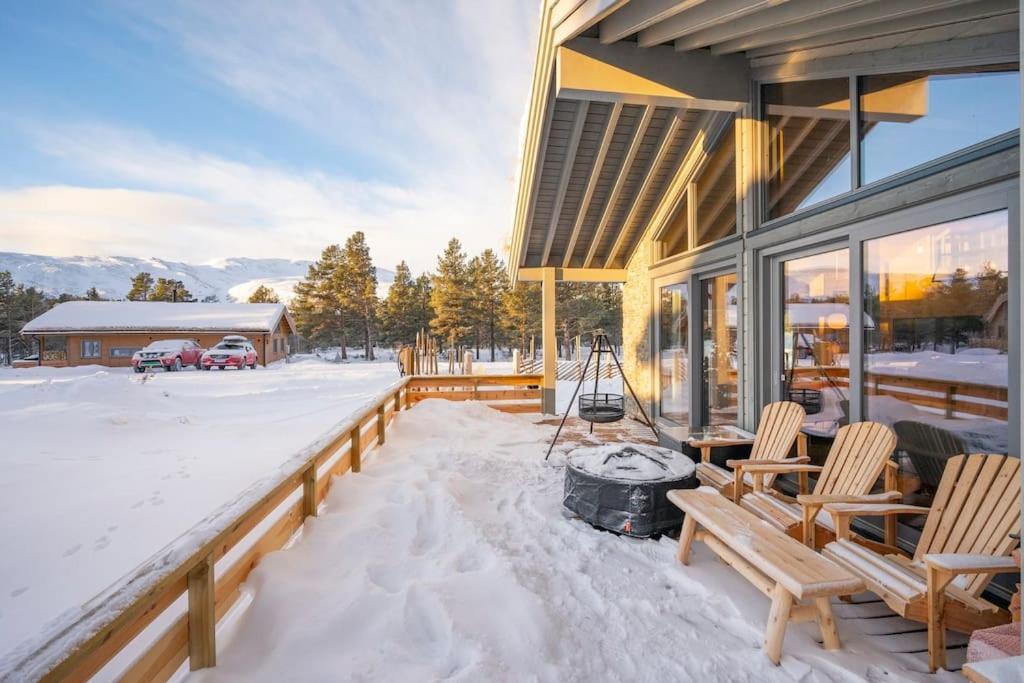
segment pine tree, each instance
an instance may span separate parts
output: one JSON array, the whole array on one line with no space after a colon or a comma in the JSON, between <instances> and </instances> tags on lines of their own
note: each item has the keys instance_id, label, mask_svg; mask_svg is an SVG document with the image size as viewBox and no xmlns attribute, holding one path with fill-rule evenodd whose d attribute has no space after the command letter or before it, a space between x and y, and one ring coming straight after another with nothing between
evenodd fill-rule
<instances>
[{"instance_id":1,"label":"pine tree","mask_svg":"<svg viewBox=\"0 0 1024 683\"><path fill-rule=\"evenodd\" d=\"M153 278L151 274L143 271L134 276L131 281L132 285L127 297L131 301L144 301L148 299L154 284Z\"/></svg>"},{"instance_id":2,"label":"pine tree","mask_svg":"<svg viewBox=\"0 0 1024 683\"><path fill-rule=\"evenodd\" d=\"M93 301L103 301L105 300L99 292L95 286L89 288L86 292L85 296L86 300Z\"/></svg>"},{"instance_id":3,"label":"pine tree","mask_svg":"<svg viewBox=\"0 0 1024 683\"><path fill-rule=\"evenodd\" d=\"M374 360L373 341L378 299L376 292L377 283L376 272L363 231L357 231L346 240L341 266L335 271L333 287L357 323L363 335L366 360Z\"/></svg>"},{"instance_id":4,"label":"pine tree","mask_svg":"<svg viewBox=\"0 0 1024 683\"><path fill-rule=\"evenodd\" d=\"M438 259L437 273L433 276L432 285L431 303L435 313L430 325L433 332L451 346L461 343L466 339L472 327L469 317L468 270L465 254L458 239L453 238L449 242L444 252Z\"/></svg>"},{"instance_id":5,"label":"pine tree","mask_svg":"<svg viewBox=\"0 0 1024 683\"><path fill-rule=\"evenodd\" d=\"M209 294L202 299L202 303L219 303L219 297L215 294Z\"/></svg>"},{"instance_id":6,"label":"pine tree","mask_svg":"<svg viewBox=\"0 0 1024 683\"><path fill-rule=\"evenodd\" d=\"M394 279L389 288L386 296L379 306L380 337L383 341L393 344L411 344L415 339L416 329L411 318L410 310L415 304L414 300L416 283L406 262L402 261L396 266Z\"/></svg>"},{"instance_id":7,"label":"pine tree","mask_svg":"<svg viewBox=\"0 0 1024 683\"><path fill-rule=\"evenodd\" d=\"M351 327L347 307L334 288L335 274L342 266L343 254L341 247L335 244L327 247L322 251L320 259L310 266L305 279L296 285L293 298L290 305L298 330L303 337L318 345L340 344L342 358L347 359L348 335Z\"/></svg>"},{"instance_id":8,"label":"pine tree","mask_svg":"<svg viewBox=\"0 0 1024 683\"><path fill-rule=\"evenodd\" d=\"M169 278L158 278L148 296L148 301L179 302L187 302L192 301L192 295L184 285L182 281Z\"/></svg>"},{"instance_id":9,"label":"pine tree","mask_svg":"<svg viewBox=\"0 0 1024 683\"><path fill-rule=\"evenodd\" d=\"M11 273L7 271L0 271L0 316L2 316L2 329L5 339L5 350L3 356L4 364L10 365L13 359L13 342L15 321L14 320L15 313L14 309L16 288Z\"/></svg>"},{"instance_id":10,"label":"pine tree","mask_svg":"<svg viewBox=\"0 0 1024 683\"><path fill-rule=\"evenodd\" d=\"M248 303L271 303L275 304L280 303L280 299L274 290L271 288L261 284L251 294L248 299Z\"/></svg>"},{"instance_id":11,"label":"pine tree","mask_svg":"<svg viewBox=\"0 0 1024 683\"><path fill-rule=\"evenodd\" d=\"M471 315L474 324L477 358L479 358L479 341L481 337L487 341L490 349L490 360L494 362L496 346L499 340L501 331L501 317L503 301L508 291L508 279L504 264L491 249L487 249L471 261L469 268L469 291Z\"/></svg>"},{"instance_id":12,"label":"pine tree","mask_svg":"<svg viewBox=\"0 0 1024 683\"><path fill-rule=\"evenodd\" d=\"M533 282L520 282L505 295L502 308L506 325L513 338L520 349L524 351L527 347L529 338L540 333L541 319L541 288L539 283Z\"/></svg>"}]
</instances>

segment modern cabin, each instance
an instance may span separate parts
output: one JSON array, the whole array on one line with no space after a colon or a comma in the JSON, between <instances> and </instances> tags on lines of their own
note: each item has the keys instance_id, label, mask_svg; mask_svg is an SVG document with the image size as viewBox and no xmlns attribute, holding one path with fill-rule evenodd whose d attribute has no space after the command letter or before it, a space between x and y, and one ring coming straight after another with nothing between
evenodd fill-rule
<instances>
[{"instance_id":1,"label":"modern cabin","mask_svg":"<svg viewBox=\"0 0 1024 683\"><path fill-rule=\"evenodd\" d=\"M543 6L532 93L520 163L509 267L512 281L542 281L545 411L555 411L555 292L559 281L623 282L624 370L647 412L654 416L665 445L679 448L694 430L721 423L752 430L765 403L789 399L803 404L812 453L823 454L841 425L869 419L894 427L902 471L921 503L929 504L934 484L914 474L961 452L1020 454L1020 43L1018 3L1005 0L890 2L819 1L662 2L633 0L548 0Z\"/></svg>"},{"instance_id":2,"label":"modern cabin","mask_svg":"<svg viewBox=\"0 0 1024 683\"><path fill-rule=\"evenodd\" d=\"M25 325L20 333L36 338L39 350L38 365L60 367L96 364L115 367L129 367L133 353L155 340L174 339L190 339L206 349L213 346L225 335L234 334L246 336L254 343L262 365L284 358L289 354L289 339L296 329L285 304L258 304L74 301L59 304Z\"/></svg>"}]
</instances>

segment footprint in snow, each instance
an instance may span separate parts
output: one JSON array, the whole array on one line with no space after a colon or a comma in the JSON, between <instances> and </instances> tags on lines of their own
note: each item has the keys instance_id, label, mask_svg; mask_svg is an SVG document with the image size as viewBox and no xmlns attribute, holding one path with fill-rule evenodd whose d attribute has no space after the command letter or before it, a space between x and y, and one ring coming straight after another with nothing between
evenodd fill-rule
<instances>
[{"instance_id":1,"label":"footprint in snow","mask_svg":"<svg viewBox=\"0 0 1024 683\"><path fill-rule=\"evenodd\" d=\"M70 557L76 553L82 548L82 544L76 544L68 548L64 551L63 556L66 557Z\"/></svg>"},{"instance_id":2,"label":"footprint in snow","mask_svg":"<svg viewBox=\"0 0 1024 683\"><path fill-rule=\"evenodd\" d=\"M104 549L109 546L110 542L109 538L106 536L102 536L95 540L94 545L94 550L99 551Z\"/></svg>"},{"instance_id":3,"label":"footprint in snow","mask_svg":"<svg viewBox=\"0 0 1024 683\"><path fill-rule=\"evenodd\" d=\"M114 525L107 527L107 531L112 533L113 532L117 531L120 527L117 525Z\"/></svg>"},{"instance_id":4,"label":"footprint in snow","mask_svg":"<svg viewBox=\"0 0 1024 683\"><path fill-rule=\"evenodd\" d=\"M145 504L145 500L140 500L131 506L131 509L136 509L140 508Z\"/></svg>"},{"instance_id":5,"label":"footprint in snow","mask_svg":"<svg viewBox=\"0 0 1024 683\"><path fill-rule=\"evenodd\" d=\"M18 597L24 593L29 589L29 586L22 586L10 592L10 597L14 598Z\"/></svg>"}]
</instances>

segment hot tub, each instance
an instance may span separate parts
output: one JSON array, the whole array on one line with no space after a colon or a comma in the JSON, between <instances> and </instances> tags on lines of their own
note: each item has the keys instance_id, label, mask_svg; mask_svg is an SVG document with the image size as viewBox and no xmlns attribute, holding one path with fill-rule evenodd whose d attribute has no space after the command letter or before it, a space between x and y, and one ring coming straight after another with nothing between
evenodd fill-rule
<instances>
[{"instance_id":1,"label":"hot tub","mask_svg":"<svg viewBox=\"0 0 1024 683\"><path fill-rule=\"evenodd\" d=\"M668 490L696 488L698 484L694 462L685 454L650 445L620 443L574 449L568 454L564 488L564 507L595 527L635 537L648 537L679 528L682 522L682 512L666 499Z\"/></svg>"}]
</instances>

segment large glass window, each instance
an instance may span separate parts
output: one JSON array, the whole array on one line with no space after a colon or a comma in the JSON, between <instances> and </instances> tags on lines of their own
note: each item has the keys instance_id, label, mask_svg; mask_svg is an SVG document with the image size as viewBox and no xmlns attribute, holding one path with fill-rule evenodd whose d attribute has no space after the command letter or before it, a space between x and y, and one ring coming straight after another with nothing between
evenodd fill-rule
<instances>
[{"instance_id":1,"label":"large glass window","mask_svg":"<svg viewBox=\"0 0 1024 683\"><path fill-rule=\"evenodd\" d=\"M829 439L834 436L839 426L849 421L849 249L841 249L785 261L783 265L783 327L782 360L783 398L802 404L807 414L803 431L809 435Z\"/></svg>"},{"instance_id":2,"label":"large glass window","mask_svg":"<svg viewBox=\"0 0 1024 683\"><path fill-rule=\"evenodd\" d=\"M659 353L660 375L660 416L684 427L688 426L689 416L688 383L688 290L687 284L682 283L662 288L660 294L660 346Z\"/></svg>"},{"instance_id":3,"label":"large glass window","mask_svg":"<svg viewBox=\"0 0 1024 683\"><path fill-rule=\"evenodd\" d=\"M847 78L765 85L763 89L763 103L768 130L766 219L776 218L851 190L850 143L850 86Z\"/></svg>"},{"instance_id":4,"label":"large glass window","mask_svg":"<svg viewBox=\"0 0 1024 683\"><path fill-rule=\"evenodd\" d=\"M737 277L735 273L730 273L701 281L702 319L702 369L703 425L736 424L738 399L737 390Z\"/></svg>"},{"instance_id":5,"label":"large glass window","mask_svg":"<svg viewBox=\"0 0 1024 683\"><path fill-rule=\"evenodd\" d=\"M81 340L80 349L80 357L84 359L89 358L99 358L101 354L101 346L99 340L92 340L87 339Z\"/></svg>"},{"instance_id":6,"label":"large glass window","mask_svg":"<svg viewBox=\"0 0 1024 683\"><path fill-rule=\"evenodd\" d=\"M898 449L903 452L925 498L938 484L946 458L961 453L1008 453L1008 213L1004 210L880 238L864 243L865 358L864 369L865 417L891 425L898 436Z\"/></svg>"},{"instance_id":7,"label":"large glass window","mask_svg":"<svg viewBox=\"0 0 1024 683\"><path fill-rule=\"evenodd\" d=\"M861 180L866 184L1017 128L1020 105L1019 76L1015 66L985 70L921 72L861 77L860 96Z\"/></svg>"}]
</instances>

